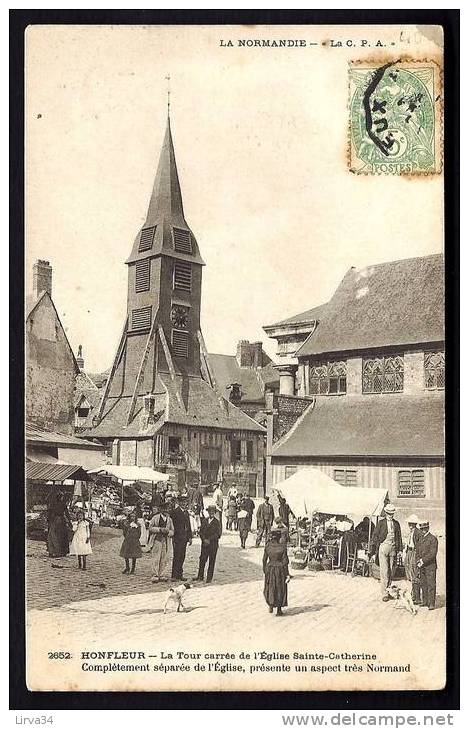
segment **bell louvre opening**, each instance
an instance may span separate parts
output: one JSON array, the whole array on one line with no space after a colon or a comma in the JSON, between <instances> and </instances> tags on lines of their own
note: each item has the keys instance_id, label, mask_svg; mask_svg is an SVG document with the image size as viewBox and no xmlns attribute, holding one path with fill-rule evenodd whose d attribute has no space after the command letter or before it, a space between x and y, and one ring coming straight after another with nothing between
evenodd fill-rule
<instances>
[{"instance_id":1,"label":"bell louvre opening","mask_svg":"<svg viewBox=\"0 0 469 729\"><path fill-rule=\"evenodd\" d=\"M192 244L190 231L178 228L173 228L173 233L174 247L176 251L181 253L192 254Z\"/></svg>"},{"instance_id":2,"label":"bell louvre opening","mask_svg":"<svg viewBox=\"0 0 469 729\"><path fill-rule=\"evenodd\" d=\"M143 252L151 249L153 245L154 237L156 229L156 225L148 228L145 228L141 231L138 252Z\"/></svg>"},{"instance_id":3,"label":"bell louvre opening","mask_svg":"<svg viewBox=\"0 0 469 729\"><path fill-rule=\"evenodd\" d=\"M136 272L135 287L136 293L148 291L150 287L150 259L145 259L136 262Z\"/></svg>"},{"instance_id":4,"label":"bell louvre opening","mask_svg":"<svg viewBox=\"0 0 469 729\"><path fill-rule=\"evenodd\" d=\"M152 310L151 306L138 309L132 310L131 325L131 329L135 331L136 330L140 330L149 329L151 325Z\"/></svg>"},{"instance_id":5,"label":"bell louvre opening","mask_svg":"<svg viewBox=\"0 0 469 729\"><path fill-rule=\"evenodd\" d=\"M174 266L174 276L173 283L174 289L182 290L190 293L192 286L192 273L191 264L183 261L175 261Z\"/></svg>"},{"instance_id":6,"label":"bell louvre opening","mask_svg":"<svg viewBox=\"0 0 469 729\"><path fill-rule=\"evenodd\" d=\"M189 336L188 332L184 331L172 330L172 348L174 356L183 357L187 358L189 354Z\"/></svg>"}]
</instances>

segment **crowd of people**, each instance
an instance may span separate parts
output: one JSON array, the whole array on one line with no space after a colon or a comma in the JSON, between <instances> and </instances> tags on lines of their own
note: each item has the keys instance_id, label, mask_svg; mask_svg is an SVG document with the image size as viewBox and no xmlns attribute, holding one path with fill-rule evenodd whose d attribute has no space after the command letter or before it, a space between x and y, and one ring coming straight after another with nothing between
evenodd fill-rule
<instances>
[{"instance_id":1,"label":"crowd of people","mask_svg":"<svg viewBox=\"0 0 469 729\"><path fill-rule=\"evenodd\" d=\"M290 507L282 496L278 495L278 516L267 494L256 510L254 500L245 492L239 493L235 486L231 486L224 498L220 484L215 484L210 503L206 508L200 487L196 486L179 495L168 490L156 493L153 504L142 504L131 507L117 519L123 538L119 553L124 562L123 574L133 575L136 571L137 561L147 553L151 555L153 569L152 582L157 583L165 579L169 569L172 581L185 581L184 566L187 548L195 537L200 537L200 550L196 580L210 583L213 579L220 538L223 531L223 516L227 532L238 531L241 549L245 549L256 517L255 547L259 548L264 540L263 570L265 579L264 595L270 611L280 615L287 602L287 586L290 579L287 547L290 541ZM400 523L394 518L395 506L388 503L384 508L384 518L378 521L375 528L366 517L355 529L351 519L319 521L302 530L299 523L300 545L302 533L309 531L309 542L314 557L320 557L329 530L340 533L341 555L349 554L351 549L371 543L367 558L370 565L374 563L379 567L382 601L392 600L390 590L398 561L404 564L406 577L411 585L413 604L435 609L438 540L430 531L428 522L413 514L407 518L408 531L403 539ZM87 557L92 554L92 522L80 507L70 514L66 495L59 491L48 501L48 520L47 548L50 557L76 555L79 569L87 570Z\"/></svg>"},{"instance_id":2,"label":"crowd of people","mask_svg":"<svg viewBox=\"0 0 469 729\"><path fill-rule=\"evenodd\" d=\"M414 514L407 518L408 534L404 541L400 524L394 517L396 509L394 505L389 503L384 508L384 519L379 520L371 541L370 559L379 566L382 599L385 603L393 598L389 593L397 560L403 560L407 580L411 583L412 598L414 605L420 605L433 610L436 606L436 582L438 543L437 537L430 532L429 520L421 519Z\"/></svg>"}]
</instances>

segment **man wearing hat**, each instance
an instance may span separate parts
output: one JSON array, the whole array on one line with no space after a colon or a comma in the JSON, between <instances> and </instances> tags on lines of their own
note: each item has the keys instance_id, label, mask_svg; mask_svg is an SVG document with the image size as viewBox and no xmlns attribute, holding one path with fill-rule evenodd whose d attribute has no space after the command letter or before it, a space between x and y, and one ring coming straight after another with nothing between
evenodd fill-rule
<instances>
[{"instance_id":1,"label":"man wearing hat","mask_svg":"<svg viewBox=\"0 0 469 729\"><path fill-rule=\"evenodd\" d=\"M178 495L175 507L170 513L174 528L173 543L172 579L179 580L183 580L183 567L186 555L187 544L191 544L192 536L189 515L186 507L187 501L186 496Z\"/></svg>"},{"instance_id":2,"label":"man wearing hat","mask_svg":"<svg viewBox=\"0 0 469 729\"><path fill-rule=\"evenodd\" d=\"M217 508L214 504L207 507L208 517L202 516L200 529L201 545L198 574L195 580L203 581L204 577L205 566L208 559L208 565L206 581L208 584L212 581L219 541L222 531L221 521L216 516Z\"/></svg>"},{"instance_id":3,"label":"man wearing hat","mask_svg":"<svg viewBox=\"0 0 469 729\"><path fill-rule=\"evenodd\" d=\"M380 568L380 576L382 600L385 601L392 599L387 591L391 584L397 556L398 553L402 552L402 543L401 528L399 522L394 519L395 506L391 504L387 504L384 508L385 518L378 522L372 538L370 554L371 559L376 561Z\"/></svg>"},{"instance_id":4,"label":"man wearing hat","mask_svg":"<svg viewBox=\"0 0 469 729\"><path fill-rule=\"evenodd\" d=\"M174 529L171 517L169 516L170 502L166 502L161 506L155 506L153 512L153 516L149 523L149 533L153 541L152 554L154 561L154 573L152 578L152 582L159 582L162 578L168 562L171 543L171 539L174 534Z\"/></svg>"},{"instance_id":5,"label":"man wearing hat","mask_svg":"<svg viewBox=\"0 0 469 729\"><path fill-rule=\"evenodd\" d=\"M435 609L436 589L436 575L437 565L436 558L438 550L438 538L429 532L429 522L425 520L419 522L419 529L422 535L416 545L416 564L420 571L420 586L422 593L422 606L428 606L429 610Z\"/></svg>"},{"instance_id":6,"label":"man wearing hat","mask_svg":"<svg viewBox=\"0 0 469 729\"><path fill-rule=\"evenodd\" d=\"M421 537L421 533L417 527L419 520L415 513L408 517L407 522L409 529L409 533L403 548L403 558L405 571L407 580L411 583L412 587L411 591L414 604L420 604L420 593L419 570L416 563L416 545Z\"/></svg>"},{"instance_id":7,"label":"man wearing hat","mask_svg":"<svg viewBox=\"0 0 469 729\"><path fill-rule=\"evenodd\" d=\"M269 495L264 496L264 502L259 505L256 516L257 522L257 530L256 547L260 546L262 538L265 533L265 542L267 543L269 535L274 519L274 511L273 507L270 503Z\"/></svg>"}]
</instances>

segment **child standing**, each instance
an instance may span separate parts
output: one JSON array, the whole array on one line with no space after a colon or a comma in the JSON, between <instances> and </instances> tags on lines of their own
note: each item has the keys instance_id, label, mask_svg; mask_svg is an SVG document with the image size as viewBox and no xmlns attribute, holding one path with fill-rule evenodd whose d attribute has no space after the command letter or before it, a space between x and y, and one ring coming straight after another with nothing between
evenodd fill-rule
<instances>
[{"instance_id":1,"label":"child standing","mask_svg":"<svg viewBox=\"0 0 469 729\"><path fill-rule=\"evenodd\" d=\"M120 556L124 558L125 562L125 569L123 570L123 574L135 574L136 560L142 556L142 550L140 542L141 528L137 522L137 516L134 511L123 523L123 529L124 539L120 551Z\"/></svg>"},{"instance_id":2,"label":"child standing","mask_svg":"<svg viewBox=\"0 0 469 729\"><path fill-rule=\"evenodd\" d=\"M236 497L232 496L229 499L226 511L227 517L226 529L230 531L233 530L237 530L238 527L237 522L237 518L238 510L237 506Z\"/></svg>"},{"instance_id":3,"label":"child standing","mask_svg":"<svg viewBox=\"0 0 469 729\"><path fill-rule=\"evenodd\" d=\"M86 561L87 555L92 554L91 541L91 527L89 521L85 517L83 511L78 511L77 516L77 521L72 523L72 527L74 533L70 547L70 554L78 556L78 569L86 570Z\"/></svg>"}]
</instances>

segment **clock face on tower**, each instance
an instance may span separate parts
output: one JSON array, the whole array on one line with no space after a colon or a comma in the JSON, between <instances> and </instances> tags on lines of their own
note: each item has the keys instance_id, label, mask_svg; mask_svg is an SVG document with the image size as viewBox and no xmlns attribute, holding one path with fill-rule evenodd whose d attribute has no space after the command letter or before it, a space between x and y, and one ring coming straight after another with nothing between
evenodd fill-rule
<instances>
[{"instance_id":1,"label":"clock face on tower","mask_svg":"<svg viewBox=\"0 0 469 729\"><path fill-rule=\"evenodd\" d=\"M183 306L173 305L171 311L171 322L175 327L180 328L187 328L188 324L188 309Z\"/></svg>"}]
</instances>

